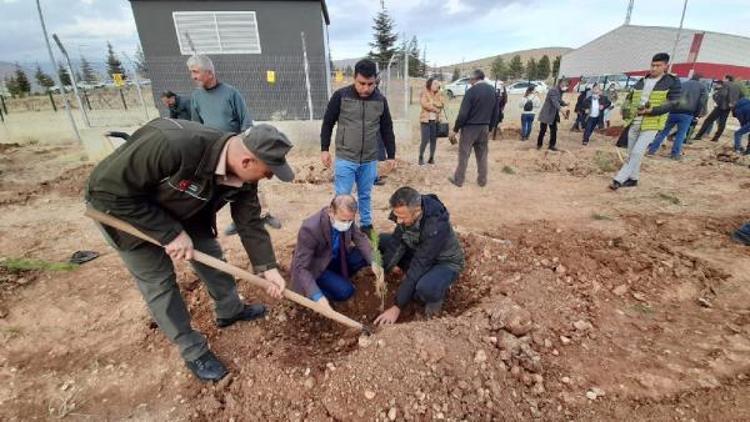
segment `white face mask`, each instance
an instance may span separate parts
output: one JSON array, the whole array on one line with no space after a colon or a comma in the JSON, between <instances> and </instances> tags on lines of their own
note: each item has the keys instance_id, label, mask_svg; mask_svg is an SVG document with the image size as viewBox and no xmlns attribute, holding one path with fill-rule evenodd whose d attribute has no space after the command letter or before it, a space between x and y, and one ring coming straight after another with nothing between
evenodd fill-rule
<instances>
[{"instance_id":1,"label":"white face mask","mask_svg":"<svg viewBox=\"0 0 750 422\"><path fill-rule=\"evenodd\" d=\"M348 231L351 227L353 223L353 221L344 222L333 219L332 220L332 227L336 230L340 232L344 232Z\"/></svg>"}]
</instances>

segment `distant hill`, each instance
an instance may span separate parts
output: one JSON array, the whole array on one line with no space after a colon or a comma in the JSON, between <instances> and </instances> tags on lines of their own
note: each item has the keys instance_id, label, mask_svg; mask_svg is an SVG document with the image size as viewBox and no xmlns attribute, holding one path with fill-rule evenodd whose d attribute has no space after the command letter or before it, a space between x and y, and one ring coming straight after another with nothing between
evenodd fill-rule
<instances>
[{"instance_id":1,"label":"distant hill","mask_svg":"<svg viewBox=\"0 0 750 422\"><path fill-rule=\"evenodd\" d=\"M465 62L440 67L443 73L452 73L453 69L457 67L462 75L466 75L473 70L478 68L483 70L489 77L492 63L498 56L502 57L506 64L516 55L520 55L521 59L524 65L531 57L538 61L541 57L545 55L549 56L551 62L555 57L566 53L573 50L572 48L562 47L548 47L542 48L516 51Z\"/></svg>"}]
</instances>

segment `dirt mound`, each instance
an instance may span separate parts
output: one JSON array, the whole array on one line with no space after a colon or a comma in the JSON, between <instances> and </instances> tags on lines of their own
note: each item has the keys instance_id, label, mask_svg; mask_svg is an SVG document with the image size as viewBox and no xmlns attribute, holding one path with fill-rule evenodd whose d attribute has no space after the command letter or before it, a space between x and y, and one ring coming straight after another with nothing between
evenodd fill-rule
<instances>
[{"instance_id":1,"label":"dirt mound","mask_svg":"<svg viewBox=\"0 0 750 422\"><path fill-rule=\"evenodd\" d=\"M0 186L0 187L5 188L0 191L0 205L24 204L29 201L51 193L55 193L62 196L75 197L82 197L86 182L94 165L92 164L85 164L63 171L63 173L51 180L42 181L35 186L30 188L22 185L15 185L12 189L8 186Z\"/></svg>"}]
</instances>

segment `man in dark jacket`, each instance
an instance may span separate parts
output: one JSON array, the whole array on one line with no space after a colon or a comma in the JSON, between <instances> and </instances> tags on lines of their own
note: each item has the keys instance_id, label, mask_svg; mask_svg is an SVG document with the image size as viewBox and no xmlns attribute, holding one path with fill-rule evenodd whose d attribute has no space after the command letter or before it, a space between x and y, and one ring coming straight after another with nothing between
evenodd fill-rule
<instances>
[{"instance_id":1,"label":"man in dark jacket","mask_svg":"<svg viewBox=\"0 0 750 422\"><path fill-rule=\"evenodd\" d=\"M560 79L557 85L548 91L545 101L539 114L540 128L537 141L537 149L542 149L543 142L548 126L550 130L550 137L549 150L557 151L556 144L557 127L560 120L559 113L561 108L568 105L563 100L563 94L567 89L568 85L566 80Z\"/></svg>"},{"instance_id":2,"label":"man in dark jacket","mask_svg":"<svg viewBox=\"0 0 750 422\"><path fill-rule=\"evenodd\" d=\"M126 221L161 243L162 248L106 226L102 226L105 236L115 248L135 280L155 321L167 337L178 346L189 369L201 380L217 381L227 374L227 369L210 350L205 337L192 328L189 314L178 288L172 260L191 260L195 249L223 260L222 248L216 240L216 213L228 202L242 242L257 273L261 273L271 283L266 293L279 298L286 284L279 272L270 237L261 220L257 190L259 180L275 176L284 181L290 181L295 177L285 158L292 145L283 133L268 125L261 125L240 136L206 127L195 122L157 118L134 132L127 143L116 150L92 171L86 190L86 199L91 207ZM265 314L265 307L259 304L249 305L241 302L233 276L198 263L191 263L215 302L216 323L221 329L238 321L257 319Z\"/></svg>"},{"instance_id":3,"label":"man in dark jacket","mask_svg":"<svg viewBox=\"0 0 750 422\"><path fill-rule=\"evenodd\" d=\"M717 88L713 96L716 106L706 118L694 140L701 140L704 135L708 133L714 122L718 121L717 131L711 139L712 142L717 142L725 129L727 120L731 111L733 110L739 100L743 95L739 86L735 83L733 75L726 75L723 81L716 81Z\"/></svg>"},{"instance_id":4,"label":"man in dark jacket","mask_svg":"<svg viewBox=\"0 0 750 422\"><path fill-rule=\"evenodd\" d=\"M171 91L164 91L161 95L162 102L168 109L169 113L169 117L174 119L191 120L191 110L190 112L191 103L190 99L186 100Z\"/></svg>"},{"instance_id":5,"label":"man in dark jacket","mask_svg":"<svg viewBox=\"0 0 750 422\"><path fill-rule=\"evenodd\" d=\"M603 96L601 88L597 86L592 91L592 95L584 100L583 109L584 113L587 117L585 121L585 128L583 138L583 145L588 145L591 136L594 130L603 120L604 116L604 112L611 104L610 100L605 96Z\"/></svg>"},{"instance_id":6,"label":"man in dark jacket","mask_svg":"<svg viewBox=\"0 0 750 422\"><path fill-rule=\"evenodd\" d=\"M395 167L395 156L396 150L392 119L386 98L377 89L377 68L375 63L368 59L362 59L355 66L354 83L334 92L328 104L321 127L321 160L324 166L331 167L332 159L329 152L334 125L337 126L335 139L336 157L334 170L335 178L334 182L336 195L350 194L356 183L359 203L361 228L368 233L372 230L372 216L371 193L378 174L378 143L381 138L387 154L387 162L391 169Z\"/></svg>"},{"instance_id":7,"label":"man in dark jacket","mask_svg":"<svg viewBox=\"0 0 750 422\"><path fill-rule=\"evenodd\" d=\"M453 177L447 178L452 184L459 187L463 185L469 158L473 149L476 156L478 177L476 182L482 187L487 184L488 162L488 143L489 131L498 124L500 111L498 98L493 87L484 81L485 77L484 72L478 69L473 72L469 82L473 86L466 91L463 99L450 138L455 139L456 133L460 131L458 163Z\"/></svg>"},{"instance_id":8,"label":"man in dark jacket","mask_svg":"<svg viewBox=\"0 0 750 422\"><path fill-rule=\"evenodd\" d=\"M683 144L687 136L690 126L695 118L702 117L705 113L707 98L707 90L703 83L700 82L701 75L697 74L682 84L682 95L677 106L669 115L664 129L659 132L648 148L648 155L655 155L662 143L674 126L678 126L671 152L671 158L678 161L681 157Z\"/></svg>"},{"instance_id":9,"label":"man in dark jacket","mask_svg":"<svg viewBox=\"0 0 750 422\"><path fill-rule=\"evenodd\" d=\"M609 189L616 190L622 187L634 187L638 184L641 162L648 146L654 139L657 133L664 129L669 113L677 109L681 95L681 83L679 78L666 72L670 58L667 53L659 53L653 56L649 73L635 84L629 103L626 107L627 110L635 110L635 117L628 123L630 127L628 131L628 158L613 179Z\"/></svg>"},{"instance_id":10,"label":"man in dark jacket","mask_svg":"<svg viewBox=\"0 0 750 422\"><path fill-rule=\"evenodd\" d=\"M377 274L382 274L380 267L373 263L371 246L369 240L357 227L354 222L357 211L357 203L353 196L347 194L335 196L330 205L317 212L303 222L299 232L291 266L293 289L314 301L321 302L328 307L330 301L345 301L353 295L355 290L350 278L360 270L368 266Z\"/></svg>"},{"instance_id":11,"label":"man in dark jacket","mask_svg":"<svg viewBox=\"0 0 750 422\"><path fill-rule=\"evenodd\" d=\"M742 144L742 137L750 133L750 99L746 98L741 98L737 103L734 111L734 115L739 121L741 127L734 132L734 150L739 153L744 151L746 155L750 154L750 144L747 148L743 149Z\"/></svg>"},{"instance_id":12,"label":"man in dark jacket","mask_svg":"<svg viewBox=\"0 0 750 422\"><path fill-rule=\"evenodd\" d=\"M392 235L382 234L379 242L385 270L395 274L406 274L396 293L395 304L376 318L375 324L391 324L396 322L403 308L415 298L425 304L425 313L429 317L440 313L447 290L458 277L464 266L464 255L463 250L451 225L449 213L438 197L432 194L422 195L411 187L401 187L390 197L391 214L390 219L398 224Z\"/></svg>"},{"instance_id":13,"label":"man in dark jacket","mask_svg":"<svg viewBox=\"0 0 750 422\"><path fill-rule=\"evenodd\" d=\"M585 120L586 116L584 107L586 99L590 98L591 88L586 87L583 92L579 93L574 107L574 111L576 114L576 119L573 126L571 127L571 131L579 131L583 130L585 124Z\"/></svg>"}]
</instances>

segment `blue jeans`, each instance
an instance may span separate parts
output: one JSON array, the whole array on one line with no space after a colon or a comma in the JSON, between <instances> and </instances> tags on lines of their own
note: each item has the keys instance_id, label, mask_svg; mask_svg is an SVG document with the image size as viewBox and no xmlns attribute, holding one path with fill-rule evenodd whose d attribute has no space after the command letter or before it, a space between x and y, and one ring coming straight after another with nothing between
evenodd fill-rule
<instances>
[{"instance_id":1,"label":"blue jeans","mask_svg":"<svg viewBox=\"0 0 750 422\"><path fill-rule=\"evenodd\" d=\"M734 148L736 152L742 150L742 137L750 132L750 121L741 126L734 134ZM750 139L749 142L750 144Z\"/></svg>"},{"instance_id":2,"label":"blue jeans","mask_svg":"<svg viewBox=\"0 0 750 422\"><path fill-rule=\"evenodd\" d=\"M347 194L351 194L356 182L360 214L360 218L361 226L372 226L371 194L377 175L377 161L372 161L363 163L362 164L341 159L335 159L335 176L334 185L336 195Z\"/></svg>"},{"instance_id":3,"label":"blue jeans","mask_svg":"<svg viewBox=\"0 0 750 422\"><path fill-rule=\"evenodd\" d=\"M674 139L671 155L677 157L681 156L682 147L693 119L693 115L684 113L670 113L667 120L665 128L659 132L649 147L648 154L654 154L657 152L664 140L668 135L674 126L677 125L677 133Z\"/></svg>"},{"instance_id":4,"label":"blue jeans","mask_svg":"<svg viewBox=\"0 0 750 422\"><path fill-rule=\"evenodd\" d=\"M602 114L596 117L588 117L585 122L585 127L583 139L583 143L588 143L593 132L595 127L602 121Z\"/></svg>"},{"instance_id":5,"label":"blue jeans","mask_svg":"<svg viewBox=\"0 0 750 422\"><path fill-rule=\"evenodd\" d=\"M521 137L525 139L529 137L531 133L534 119L534 113L525 113L521 115Z\"/></svg>"},{"instance_id":6,"label":"blue jeans","mask_svg":"<svg viewBox=\"0 0 750 422\"><path fill-rule=\"evenodd\" d=\"M355 289L351 281L343 276L340 266L340 259L334 258L326 269L316 281L317 284L325 297L330 301L344 301L353 296ZM357 249L353 249L347 256L347 272L350 278L359 271L369 265Z\"/></svg>"}]
</instances>

